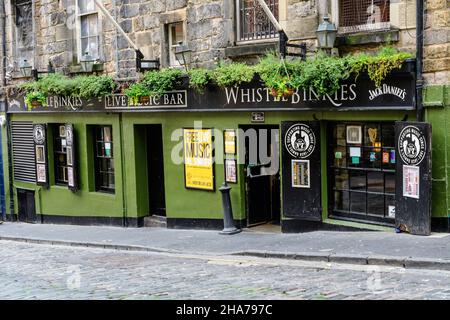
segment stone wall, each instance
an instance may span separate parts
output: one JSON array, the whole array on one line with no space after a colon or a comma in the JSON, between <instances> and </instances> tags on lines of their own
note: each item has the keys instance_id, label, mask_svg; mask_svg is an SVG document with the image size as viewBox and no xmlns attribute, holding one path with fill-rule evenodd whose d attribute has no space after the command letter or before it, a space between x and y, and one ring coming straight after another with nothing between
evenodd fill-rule
<instances>
[{"instance_id":1,"label":"stone wall","mask_svg":"<svg viewBox=\"0 0 450 320\"><path fill-rule=\"evenodd\" d=\"M427 85L437 85L450 84L450 0L428 0L426 3L426 20L424 34L424 74Z\"/></svg>"},{"instance_id":2,"label":"stone wall","mask_svg":"<svg viewBox=\"0 0 450 320\"><path fill-rule=\"evenodd\" d=\"M239 46L247 47L253 44L236 44L237 39L235 31L235 1L231 0L103 0L106 7L141 50L147 59L161 58L162 65L167 66L168 43L166 25L170 23L184 21L187 32L186 39L193 52L193 66L202 67L212 67L218 60L231 58L227 53L227 49ZM36 45L34 65L44 71L49 61L60 71L73 73L79 71L75 25L76 17L74 7L76 0L37 0L35 9L34 32ZM428 0L426 8L425 53L425 77L428 84L440 84L449 82L450 56L450 0ZM339 50L341 54L352 52L375 51L382 45L388 42L406 51L415 52L415 0L391 0L391 24L395 30L385 34L357 35L340 38ZM330 13L331 17L335 16L337 0L280 0L279 20L293 42L306 42L311 55L316 49L315 30L326 12ZM135 51L104 16L101 20L102 32L101 40L103 49L103 73L110 74L122 79L135 79L139 76L135 69ZM13 34L13 18L11 10L11 0L5 0L7 18L8 52L9 57L14 57L12 38ZM245 50L249 52L263 53L263 50ZM250 57L231 57L244 60ZM16 63L16 78L19 74ZM276 41L270 41L276 48Z\"/></svg>"}]
</instances>

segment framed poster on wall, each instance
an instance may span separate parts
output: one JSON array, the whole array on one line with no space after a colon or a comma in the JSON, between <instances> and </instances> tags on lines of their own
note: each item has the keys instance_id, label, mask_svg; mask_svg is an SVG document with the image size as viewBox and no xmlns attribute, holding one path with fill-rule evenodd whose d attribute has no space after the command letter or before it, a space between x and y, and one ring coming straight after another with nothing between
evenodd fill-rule
<instances>
[{"instance_id":1,"label":"framed poster on wall","mask_svg":"<svg viewBox=\"0 0 450 320\"><path fill-rule=\"evenodd\" d=\"M194 189L210 191L215 191L214 163L213 162L213 133L212 129L197 129L185 128L183 131L185 178L185 187L189 189Z\"/></svg>"},{"instance_id":2,"label":"framed poster on wall","mask_svg":"<svg viewBox=\"0 0 450 320\"><path fill-rule=\"evenodd\" d=\"M228 129L224 131L224 138L225 154L229 154L234 155L236 154L236 132L237 131Z\"/></svg>"},{"instance_id":3,"label":"framed poster on wall","mask_svg":"<svg viewBox=\"0 0 450 320\"><path fill-rule=\"evenodd\" d=\"M420 187L420 168L417 166L412 166L404 165L403 168L403 196L406 197L417 199L421 198L420 197L419 191Z\"/></svg>"},{"instance_id":4,"label":"framed poster on wall","mask_svg":"<svg viewBox=\"0 0 450 320\"><path fill-rule=\"evenodd\" d=\"M362 142L362 127L358 125L354 125L350 126L349 124L346 129L346 139L348 144L361 144Z\"/></svg>"},{"instance_id":5,"label":"framed poster on wall","mask_svg":"<svg viewBox=\"0 0 450 320\"><path fill-rule=\"evenodd\" d=\"M236 160L234 159L226 159L225 162L225 168L226 178L226 182L231 183L237 183L237 177Z\"/></svg>"},{"instance_id":6,"label":"framed poster on wall","mask_svg":"<svg viewBox=\"0 0 450 320\"><path fill-rule=\"evenodd\" d=\"M310 161L308 160L292 160L292 187L295 188L310 188Z\"/></svg>"}]
</instances>

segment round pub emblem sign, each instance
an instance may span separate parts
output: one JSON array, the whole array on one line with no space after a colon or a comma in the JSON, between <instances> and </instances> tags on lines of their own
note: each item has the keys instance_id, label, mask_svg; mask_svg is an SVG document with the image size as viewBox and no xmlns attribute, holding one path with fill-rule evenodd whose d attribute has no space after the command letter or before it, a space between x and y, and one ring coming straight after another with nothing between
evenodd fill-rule
<instances>
[{"instance_id":1,"label":"round pub emblem sign","mask_svg":"<svg viewBox=\"0 0 450 320\"><path fill-rule=\"evenodd\" d=\"M422 162L425 157L426 153L426 141L425 137L421 131L417 127L413 126L406 126L401 132L399 136L398 145L399 153L400 157L405 164L410 165L418 165Z\"/></svg>"},{"instance_id":2,"label":"round pub emblem sign","mask_svg":"<svg viewBox=\"0 0 450 320\"><path fill-rule=\"evenodd\" d=\"M287 150L293 157L302 159L310 156L314 152L316 145L316 139L314 133L308 125L302 124L296 124L291 126L287 132L285 138L285 146Z\"/></svg>"},{"instance_id":3,"label":"round pub emblem sign","mask_svg":"<svg viewBox=\"0 0 450 320\"><path fill-rule=\"evenodd\" d=\"M43 144L45 141L45 129L43 125L35 125L34 128L33 134L34 142L37 144Z\"/></svg>"}]
</instances>

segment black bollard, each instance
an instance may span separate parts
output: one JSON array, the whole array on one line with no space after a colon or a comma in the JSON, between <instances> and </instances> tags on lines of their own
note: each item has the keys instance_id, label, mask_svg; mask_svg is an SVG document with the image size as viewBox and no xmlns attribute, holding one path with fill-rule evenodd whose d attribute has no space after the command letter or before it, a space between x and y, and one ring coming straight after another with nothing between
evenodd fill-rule
<instances>
[{"instance_id":1,"label":"black bollard","mask_svg":"<svg viewBox=\"0 0 450 320\"><path fill-rule=\"evenodd\" d=\"M231 235L239 233L243 230L236 228L234 224L232 208L231 203L231 199L230 195L231 187L227 185L226 181L225 181L220 189L219 189L222 194L222 202L224 217L224 228L220 233L220 234L225 235Z\"/></svg>"}]
</instances>

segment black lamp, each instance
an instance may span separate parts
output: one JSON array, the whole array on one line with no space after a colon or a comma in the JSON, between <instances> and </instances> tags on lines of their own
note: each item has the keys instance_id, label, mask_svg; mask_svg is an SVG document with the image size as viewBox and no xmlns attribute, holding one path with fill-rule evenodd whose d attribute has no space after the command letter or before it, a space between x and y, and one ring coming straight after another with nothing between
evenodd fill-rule
<instances>
[{"instance_id":1,"label":"black lamp","mask_svg":"<svg viewBox=\"0 0 450 320\"><path fill-rule=\"evenodd\" d=\"M93 72L93 68L96 61L87 51L81 58L80 61L80 63L84 72L90 73Z\"/></svg>"},{"instance_id":2,"label":"black lamp","mask_svg":"<svg viewBox=\"0 0 450 320\"><path fill-rule=\"evenodd\" d=\"M175 46L175 54L176 58L180 65L184 66L186 70L187 72L188 70L188 66L191 62L191 58L192 50L186 45L181 42L177 42L179 43Z\"/></svg>"},{"instance_id":3,"label":"black lamp","mask_svg":"<svg viewBox=\"0 0 450 320\"><path fill-rule=\"evenodd\" d=\"M32 72L33 68L26 59L24 60L23 60L19 67L20 67L20 70L23 77L27 77L28 78L32 77Z\"/></svg>"},{"instance_id":4,"label":"black lamp","mask_svg":"<svg viewBox=\"0 0 450 320\"><path fill-rule=\"evenodd\" d=\"M159 70L160 68L160 61L161 60L157 59L152 60L144 59L144 56L140 50L136 50L136 67L138 72L155 70Z\"/></svg>"},{"instance_id":5,"label":"black lamp","mask_svg":"<svg viewBox=\"0 0 450 320\"><path fill-rule=\"evenodd\" d=\"M335 39L336 41L337 30L334 24L329 21L329 19L328 15L325 15L323 19L324 20L319 26L316 32L317 38L318 38L319 48L324 49L331 49L334 47Z\"/></svg>"}]
</instances>

